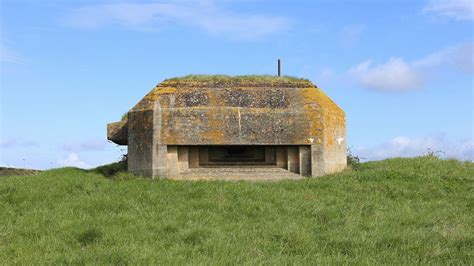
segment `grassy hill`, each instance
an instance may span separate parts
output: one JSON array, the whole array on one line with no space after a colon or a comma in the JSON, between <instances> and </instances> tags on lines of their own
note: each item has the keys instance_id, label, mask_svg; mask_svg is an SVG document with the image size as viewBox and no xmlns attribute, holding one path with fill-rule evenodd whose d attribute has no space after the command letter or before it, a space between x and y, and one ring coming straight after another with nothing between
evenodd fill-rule
<instances>
[{"instance_id":1,"label":"grassy hill","mask_svg":"<svg viewBox=\"0 0 474 266\"><path fill-rule=\"evenodd\" d=\"M474 164L427 156L408 159L393 159L362 164L358 169L320 178L295 181L256 183L242 182L183 182L137 178L119 171L90 171L72 168L50 170L28 176L5 176L0 178L0 264L158 264L225 264L262 264L325 264L329 263L412 264L426 263L445 264L471 264L474 260Z\"/></svg>"}]
</instances>

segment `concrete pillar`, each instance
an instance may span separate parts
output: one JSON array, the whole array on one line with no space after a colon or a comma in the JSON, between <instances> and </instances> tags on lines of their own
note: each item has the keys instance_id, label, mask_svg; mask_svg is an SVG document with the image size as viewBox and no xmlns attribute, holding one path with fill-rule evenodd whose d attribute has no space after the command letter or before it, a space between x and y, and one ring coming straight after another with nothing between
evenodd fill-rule
<instances>
[{"instance_id":1,"label":"concrete pillar","mask_svg":"<svg viewBox=\"0 0 474 266\"><path fill-rule=\"evenodd\" d=\"M155 178L155 177L164 178L168 176L167 152L167 145L157 144L156 143L153 153L153 166L152 177Z\"/></svg>"},{"instance_id":2,"label":"concrete pillar","mask_svg":"<svg viewBox=\"0 0 474 266\"><path fill-rule=\"evenodd\" d=\"M186 146L178 146L178 172L181 173L187 172L189 169L189 148Z\"/></svg>"},{"instance_id":3,"label":"concrete pillar","mask_svg":"<svg viewBox=\"0 0 474 266\"><path fill-rule=\"evenodd\" d=\"M167 149L167 153L168 171L168 175L166 176L171 177L176 176L179 174L178 161L178 147L176 146L168 146Z\"/></svg>"},{"instance_id":4,"label":"concrete pillar","mask_svg":"<svg viewBox=\"0 0 474 266\"><path fill-rule=\"evenodd\" d=\"M276 148L276 166L282 168L287 169L287 148L284 146L280 146Z\"/></svg>"},{"instance_id":5,"label":"concrete pillar","mask_svg":"<svg viewBox=\"0 0 474 266\"><path fill-rule=\"evenodd\" d=\"M287 157L287 169L291 172L296 173L300 173L300 168L299 157L298 146L288 146L287 151L288 156Z\"/></svg>"},{"instance_id":6,"label":"concrete pillar","mask_svg":"<svg viewBox=\"0 0 474 266\"><path fill-rule=\"evenodd\" d=\"M311 147L309 146L300 146L298 147L299 157L299 165L300 175L305 176L310 176L312 175L312 171L311 164L312 166L311 155Z\"/></svg>"},{"instance_id":7,"label":"concrete pillar","mask_svg":"<svg viewBox=\"0 0 474 266\"><path fill-rule=\"evenodd\" d=\"M203 148L199 148L199 165L204 165L209 163L209 149L206 147L201 147Z\"/></svg>"},{"instance_id":8,"label":"concrete pillar","mask_svg":"<svg viewBox=\"0 0 474 266\"><path fill-rule=\"evenodd\" d=\"M198 168L199 166L199 147L195 146L190 146L189 149L189 168Z\"/></svg>"},{"instance_id":9,"label":"concrete pillar","mask_svg":"<svg viewBox=\"0 0 474 266\"><path fill-rule=\"evenodd\" d=\"M168 177L169 172L168 171L168 161L167 156L168 146L161 143L161 127L162 119L161 114L162 116L161 108L159 102L160 101L156 101L154 106L153 115L153 124L152 129L153 133L152 142L152 163L151 168L152 172L151 177L153 178L157 177L164 178Z\"/></svg>"},{"instance_id":10,"label":"concrete pillar","mask_svg":"<svg viewBox=\"0 0 474 266\"><path fill-rule=\"evenodd\" d=\"M311 145L311 176L316 177L321 176L325 174L325 167L324 152L323 145L321 144L314 144L316 145Z\"/></svg>"},{"instance_id":11,"label":"concrete pillar","mask_svg":"<svg viewBox=\"0 0 474 266\"><path fill-rule=\"evenodd\" d=\"M270 163L275 163L276 160L275 155L275 148L273 147L267 146L269 147L265 147L265 163L272 164Z\"/></svg>"}]
</instances>

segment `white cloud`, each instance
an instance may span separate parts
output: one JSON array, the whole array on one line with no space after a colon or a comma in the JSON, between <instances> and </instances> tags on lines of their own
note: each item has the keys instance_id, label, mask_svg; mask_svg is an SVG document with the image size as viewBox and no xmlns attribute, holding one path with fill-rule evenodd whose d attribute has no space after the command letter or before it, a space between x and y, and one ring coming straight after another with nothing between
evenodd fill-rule
<instances>
[{"instance_id":1,"label":"white cloud","mask_svg":"<svg viewBox=\"0 0 474 266\"><path fill-rule=\"evenodd\" d=\"M350 69L349 73L353 75L360 82L362 86L372 89L384 91L400 91L417 89L421 88L424 82L422 77L418 71L409 64L408 64L401 58L390 58L389 61L383 64L373 65L372 61L368 60Z\"/></svg>"},{"instance_id":2,"label":"white cloud","mask_svg":"<svg viewBox=\"0 0 474 266\"><path fill-rule=\"evenodd\" d=\"M236 39L256 39L286 30L289 27L287 18L282 17L257 14L244 14L232 12L218 6L212 1L179 1L175 0L167 3L129 3L94 5L86 6L73 10L63 18L65 23L71 26L83 28L98 28L110 26L120 26L135 30L159 30L165 27L169 24L183 25L195 27L206 31L211 34L217 35L221 35Z\"/></svg>"},{"instance_id":3,"label":"white cloud","mask_svg":"<svg viewBox=\"0 0 474 266\"><path fill-rule=\"evenodd\" d=\"M423 8L423 12L427 14L431 14L437 17L444 17L451 18L455 20L460 21L465 20L470 21L474 20L474 1L470 0L432 0Z\"/></svg>"},{"instance_id":4,"label":"white cloud","mask_svg":"<svg viewBox=\"0 0 474 266\"><path fill-rule=\"evenodd\" d=\"M474 43L466 43L446 48L431 54L412 63L416 67L425 68L429 68L438 67L446 64L451 65L464 72L469 73L474 73Z\"/></svg>"},{"instance_id":5,"label":"white cloud","mask_svg":"<svg viewBox=\"0 0 474 266\"><path fill-rule=\"evenodd\" d=\"M474 140L472 139L457 141L450 141L441 136L433 136L417 138L411 138L404 136L398 136L386 142L370 147L365 147L361 146L353 149L353 154L365 160L378 160L393 157L410 157L424 155L430 151L444 158L457 158L457 159L474 161Z\"/></svg>"},{"instance_id":6,"label":"white cloud","mask_svg":"<svg viewBox=\"0 0 474 266\"><path fill-rule=\"evenodd\" d=\"M430 76L429 70L437 69L446 70L451 67L468 74L474 74L474 43L464 43L439 50L419 59L407 63L403 58L395 57L390 58L386 63L378 64L374 64L371 60L367 60L349 69L349 74L362 86L369 89L384 91L392 91L392 92L413 90L422 88L428 78L437 78L433 75Z\"/></svg>"},{"instance_id":7,"label":"white cloud","mask_svg":"<svg viewBox=\"0 0 474 266\"><path fill-rule=\"evenodd\" d=\"M103 150L107 147L108 142L104 140L90 139L89 140L75 141L71 141L67 142L62 145L62 149L68 151L98 151Z\"/></svg>"},{"instance_id":8,"label":"white cloud","mask_svg":"<svg viewBox=\"0 0 474 266\"><path fill-rule=\"evenodd\" d=\"M61 166L70 166L82 168L90 168L91 166L83 161L79 158L78 154L74 153L70 153L66 158L64 158L57 160L57 164Z\"/></svg>"},{"instance_id":9,"label":"white cloud","mask_svg":"<svg viewBox=\"0 0 474 266\"><path fill-rule=\"evenodd\" d=\"M341 32L341 36L342 44L347 47L352 47L359 39L361 35L365 29L365 25L350 25L345 27L344 27Z\"/></svg>"}]
</instances>

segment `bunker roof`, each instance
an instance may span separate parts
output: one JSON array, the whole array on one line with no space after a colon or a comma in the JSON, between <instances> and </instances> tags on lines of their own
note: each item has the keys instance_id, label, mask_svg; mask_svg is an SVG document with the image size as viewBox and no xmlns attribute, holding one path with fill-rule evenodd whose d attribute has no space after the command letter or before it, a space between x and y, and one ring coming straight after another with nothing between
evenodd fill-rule
<instances>
[{"instance_id":1,"label":"bunker roof","mask_svg":"<svg viewBox=\"0 0 474 266\"><path fill-rule=\"evenodd\" d=\"M239 76L217 75L188 75L186 76L167 79L156 86L159 87L234 87L285 87L290 88L292 87L297 88L316 87L312 82L306 79L289 76L282 76L282 77L267 75L245 75Z\"/></svg>"}]
</instances>

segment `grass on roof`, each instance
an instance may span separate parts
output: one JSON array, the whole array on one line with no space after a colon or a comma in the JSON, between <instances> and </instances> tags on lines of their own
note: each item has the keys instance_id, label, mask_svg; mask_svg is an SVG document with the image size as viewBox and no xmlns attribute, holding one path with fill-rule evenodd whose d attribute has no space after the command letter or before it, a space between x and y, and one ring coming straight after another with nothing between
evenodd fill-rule
<instances>
[{"instance_id":1,"label":"grass on roof","mask_svg":"<svg viewBox=\"0 0 474 266\"><path fill-rule=\"evenodd\" d=\"M173 83L177 84L184 83L199 83L223 85L241 84L246 85L246 84L259 85L292 85L315 86L307 79L289 76L283 76L281 77L269 75L243 75L239 76L219 75L188 75L186 76L167 79L162 83Z\"/></svg>"}]
</instances>

